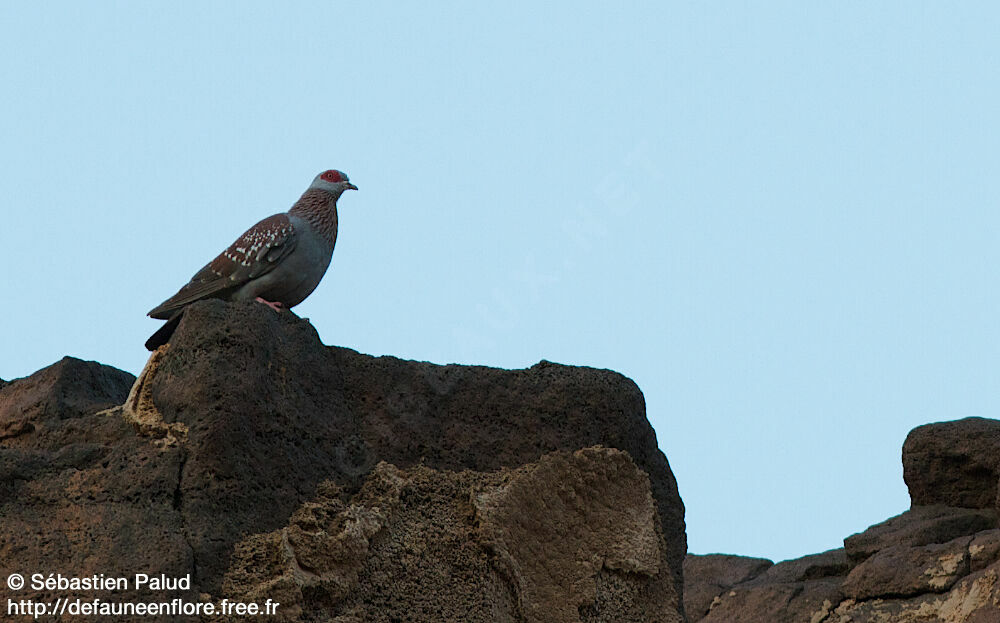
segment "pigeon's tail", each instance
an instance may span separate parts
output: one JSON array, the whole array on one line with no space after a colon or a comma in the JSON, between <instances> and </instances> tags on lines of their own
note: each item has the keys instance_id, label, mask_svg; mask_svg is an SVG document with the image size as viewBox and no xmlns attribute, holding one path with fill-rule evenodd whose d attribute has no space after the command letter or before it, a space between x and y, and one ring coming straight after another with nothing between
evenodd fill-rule
<instances>
[{"instance_id":1,"label":"pigeon's tail","mask_svg":"<svg viewBox=\"0 0 1000 623\"><path fill-rule=\"evenodd\" d=\"M165 344L169 341L179 324L183 314L183 308L176 312L155 332L151 335L145 343L146 350L153 351Z\"/></svg>"}]
</instances>

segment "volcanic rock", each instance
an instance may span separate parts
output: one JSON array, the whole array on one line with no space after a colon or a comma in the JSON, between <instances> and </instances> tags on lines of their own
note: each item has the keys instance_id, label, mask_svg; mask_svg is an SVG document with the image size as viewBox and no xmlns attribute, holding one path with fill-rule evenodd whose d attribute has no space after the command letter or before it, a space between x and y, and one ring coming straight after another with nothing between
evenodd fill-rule
<instances>
[{"instance_id":1,"label":"volcanic rock","mask_svg":"<svg viewBox=\"0 0 1000 623\"><path fill-rule=\"evenodd\" d=\"M892 546L881 550L851 570L841 587L846 597L858 600L884 598L909 597L929 593L945 592L970 571L969 545L973 537L965 536L946 543L911 547L900 545Z\"/></svg>"},{"instance_id":2,"label":"volcanic rock","mask_svg":"<svg viewBox=\"0 0 1000 623\"><path fill-rule=\"evenodd\" d=\"M902 455L905 481L909 489L912 505L941 505L972 508L997 508L998 486L1000 479L1000 421L975 417L955 421L930 424L918 427L909 433L904 443Z\"/></svg>"},{"instance_id":3,"label":"volcanic rock","mask_svg":"<svg viewBox=\"0 0 1000 623\"><path fill-rule=\"evenodd\" d=\"M763 572L727 587L709 574L695 572L699 565L688 556L684 597L690 622L719 623L807 622L812 623L997 623L1000 619L1000 527L992 501L996 493L997 448L993 434L1000 426L1000 422L972 418L955 422L923 426L910 433L904 446L903 459L913 504L909 510L845 539L845 549L774 564Z\"/></svg>"},{"instance_id":4,"label":"volcanic rock","mask_svg":"<svg viewBox=\"0 0 1000 623\"><path fill-rule=\"evenodd\" d=\"M313 496L318 483L328 479L349 490L356 490L380 460L404 468L420 464L437 469L489 471L529 464L548 452L600 445L625 450L649 476L668 549L669 567L680 595L683 556L686 552L682 507L673 475L645 416L643 395L632 381L614 372L542 362L528 369L510 371L473 366L439 365L363 355L349 349L323 346L311 325L291 314L276 314L256 303L228 304L210 300L191 306L154 374L147 381L152 402L165 423L181 422L189 429L180 495L202 586L216 590L236 540L246 533L268 532L280 528L295 509Z\"/></svg>"},{"instance_id":5,"label":"volcanic rock","mask_svg":"<svg viewBox=\"0 0 1000 623\"><path fill-rule=\"evenodd\" d=\"M421 466L403 470L380 462L359 492L345 502L341 488L330 482L321 483L319 496L298 508L285 528L240 541L222 592L241 600L261 602L270 598L283 604L281 620L295 621L304 611L323 620L400 621L439 621L557 623L585 621L648 621L681 622L670 574L659 572L667 562L648 480L625 453L602 447L569 453L555 452L517 470L444 472Z\"/></svg>"},{"instance_id":6,"label":"volcanic rock","mask_svg":"<svg viewBox=\"0 0 1000 623\"><path fill-rule=\"evenodd\" d=\"M72 574L191 576L192 589L163 595L132 589L113 594L116 601L182 598L190 602L217 602L228 594L263 595L274 589L289 606L280 614L290 620L347 622L364 610L366 620L381 621L379 603L403 620L465 621L472 615L450 617L477 598L486 620L672 621L680 621L681 562L686 552L682 506L673 476L645 416L643 396L633 382L615 372L542 362L524 371L434 364L363 355L349 349L323 346L308 321L252 303L205 301L189 307L170 344L154 353L139 379L108 367L69 359L0 388L0 575L35 569ZM25 589L17 597L36 600L95 595Z\"/></svg>"},{"instance_id":7,"label":"volcanic rock","mask_svg":"<svg viewBox=\"0 0 1000 623\"><path fill-rule=\"evenodd\" d=\"M688 617L693 620L698 620L706 614L714 600L733 586L755 578L774 564L768 559L718 554L699 555L688 554L684 562L684 576L685 580L684 605Z\"/></svg>"},{"instance_id":8,"label":"volcanic rock","mask_svg":"<svg viewBox=\"0 0 1000 623\"><path fill-rule=\"evenodd\" d=\"M978 532L997 528L997 513L992 510L958 508L936 505L934 506L915 506L904 513L872 526L863 532L844 538L845 550L852 563L857 564L881 550L895 546L918 546L945 543L959 537L972 535Z\"/></svg>"},{"instance_id":9,"label":"volcanic rock","mask_svg":"<svg viewBox=\"0 0 1000 623\"><path fill-rule=\"evenodd\" d=\"M1000 530L981 531L973 537L968 547L970 562L970 571L975 572L990 566L995 561L1000 561Z\"/></svg>"},{"instance_id":10,"label":"volcanic rock","mask_svg":"<svg viewBox=\"0 0 1000 623\"><path fill-rule=\"evenodd\" d=\"M37 447L39 439L44 439L50 447L78 441L70 424L68 436L63 422L121 404L135 379L131 374L111 367L67 357L45 368L28 377L0 384L0 439L6 448L22 446L17 438L26 434L35 433L24 447Z\"/></svg>"},{"instance_id":11,"label":"volcanic rock","mask_svg":"<svg viewBox=\"0 0 1000 623\"><path fill-rule=\"evenodd\" d=\"M784 561L769 567L763 572L716 595L707 614L699 619L692 613L690 620L708 623L764 621L779 623L795 623L808 620L815 612L839 603L842 599L840 584L848 567L844 551L839 549L797 559Z\"/></svg>"}]
</instances>

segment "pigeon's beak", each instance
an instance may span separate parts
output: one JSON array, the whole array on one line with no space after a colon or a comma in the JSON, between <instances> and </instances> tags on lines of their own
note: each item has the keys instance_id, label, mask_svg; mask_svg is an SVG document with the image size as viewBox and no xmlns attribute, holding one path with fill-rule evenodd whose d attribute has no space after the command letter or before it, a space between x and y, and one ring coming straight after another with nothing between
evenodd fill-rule
<instances>
[{"instance_id":1,"label":"pigeon's beak","mask_svg":"<svg viewBox=\"0 0 1000 623\"><path fill-rule=\"evenodd\" d=\"M347 183L345 188L348 189L354 190L358 190L358 187L351 183Z\"/></svg>"}]
</instances>

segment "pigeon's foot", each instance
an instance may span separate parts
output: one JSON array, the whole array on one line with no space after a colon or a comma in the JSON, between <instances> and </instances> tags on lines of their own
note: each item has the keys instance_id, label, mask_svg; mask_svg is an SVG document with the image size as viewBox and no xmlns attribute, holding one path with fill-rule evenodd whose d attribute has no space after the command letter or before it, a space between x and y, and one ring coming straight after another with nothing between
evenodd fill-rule
<instances>
[{"instance_id":1,"label":"pigeon's foot","mask_svg":"<svg viewBox=\"0 0 1000 623\"><path fill-rule=\"evenodd\" d=\"M274 302L268 301L260 297L256 297L255 300L260 303L264 304L272 309L276 312L280 312L285 309L281 302Z\"/></svg>"}]
</instances>

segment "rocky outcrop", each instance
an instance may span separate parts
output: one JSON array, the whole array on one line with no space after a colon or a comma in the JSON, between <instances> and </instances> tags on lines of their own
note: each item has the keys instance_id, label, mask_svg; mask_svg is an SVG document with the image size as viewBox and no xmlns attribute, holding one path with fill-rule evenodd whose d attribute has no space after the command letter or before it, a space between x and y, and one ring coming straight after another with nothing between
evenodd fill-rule
<instances>
[{"instance_id":1,"label":"rocky outcrop","mask_svg":"<svg viewBox=\"0 0 1000 623\"><path fill-rule=\"evenodd\" d=\"M910 510L871 527L861 533L850 536L844 539L846 553L853 563L859 563L881 551L896 546L917 547L925 545L946 543L954 539L996 527L997 518L996 511L942 506L913 506Z\"/></svg>"},{"instance_id":2,"label":"rocky outcrop","mask_svg":"<svg viewBox=\"0 0 1000 623\"><path fill-rule=\"evenodd\" d=\"M169 452L139 436L117 407L125 400L134 376L96 363L66 358L26 378L14 380L0 389L0 429L7 433L0 443L0 578L13 573L85 577L100 573L110 577L130 576L137 572L166 574L179 578L191 570L194 556L186 540L176 494L182 455L175 449ZM94 593L44 589L8 593L10 598L52 601L60 597L94 598ZM126 599L153 595L139 590L122 595Z\"/></svg>"},{"instance_id":3,"label":"rocky outcrop","mask_svg":"<svg viewBox=\"0 0 1000 623\"><path fill-rule=\"evenodd\" d=\"M776 564L765 572L726 586L723 570L708 574L686 573L685 599L690 621L742 623L782 622L839 623L992 623L1000 621L1000 527L995 504L998 475L996 470L1000 437L1000 422L973 418L919 427L909 434L903 449L903 463L913 505L910 510L845 539L845 549ZM687 556L686 571L705 565L703 557ZM741 560L735 557L721 557L721 561L737 569ZM707 610L702 606L714 592Z\"/></svg>"},{"instance_id":4,"label":"rocky outcrop","mask_svg":"<svg viewBox=\"0 0 1000 623\"><path fill-rule=\"evenodd\" d=\"M914 505L941 505L970 508L997 509L997 495L1000 478L1000 421L975 417L956 421L925 425L911 431L904 442L903 451L904 478Z\"/></svg>"},{"instance_id":5,"label":"rocky outcrop","mask_svg":"<svg viewBox=\"0 0 1000 623\"><path fill-rule=\"evenodd\" d=\"M681 562L685 553L683 510L672 474L645 416L642 394L633 383L615 372L542 363L522 371L421 363L322 346L309 322L256 305L206 301L189 308L170 345L154 354L139 380L104 365L67 360L0 389L0 574L36 569L73 574L191 576L191 588L166 595L194 601L275 596L285 620L334 621L680 621ZM70 591L24 590L18 597L40 599L72 596ZM114 594L120 602L138 598L142 590Z\"/></svg>"},{"instance_id":6,"label":"rocky outcrop","mask_svg":"<svg viewBox=\"0 0 1000 623\"><path fill-rule=\"evenodd\" d=\"M774 564L768 559L719 554L708 555L688 555L685 559L683 568L685 580L684 601L685 611L692 620L698 620L706 615L716 598L735 586L756 578Z\"/></svg>"},{"instance_id":7,"label":"rocky outcrop","mask_svg":"<svg viewBox=\"0 0 1000 623\"><path fill-rule=\"evenodd\" d=\"M341 489L328 481L320 487L320 496L297 509L285 528L239 542L222 592L247 601L275 600L284 604L280 620L298 620L303 611L332 620L347 616L362 621L524 621L530 623L575 623L579 621L680 621L669 574L659 572L667 564L647 478L624 452L593 447L571 453L552 453L518 470L443 472L420 466L405 471L380 462L358 494L343 502Z\"/></svg>"},{"instance_id":8,"label":"rocky outcrop","mask_svg":"<svg viewBox=\"0 0 1000 623\"><path fill-rule=\"evenodd\" d=\"M840 576L847 570L847 562L843 550L832 551L775 564L762 573L717 594L711 603L707 613L700 617L697 612L690 614L690 620L708 623L732 623L746 621L784 623L796 623L800 621L809 621L813 613L822 610L830 604L837 604L841 601ZM695 586L694 580L689 580L691 588Z\"/></svg>"},{"instance_id":9,"label":"rocky outcrop","mask_svg":"<svg viewBox=\"0 0 1000 623\"><path fill-rule=\"evenodd\" d=\"M77 441L73 426L67 422L97 411L119 405L127 394L135 379L131 374L93 362L86 362L66 356L60 361L37 372L28 378L9 383L0 383L0 438L5 448L20 447L38 447L39 440L44 440L47 448ZM36 434L23 439L17 439L32 433Z\"/></svg>"}]
</instances>

